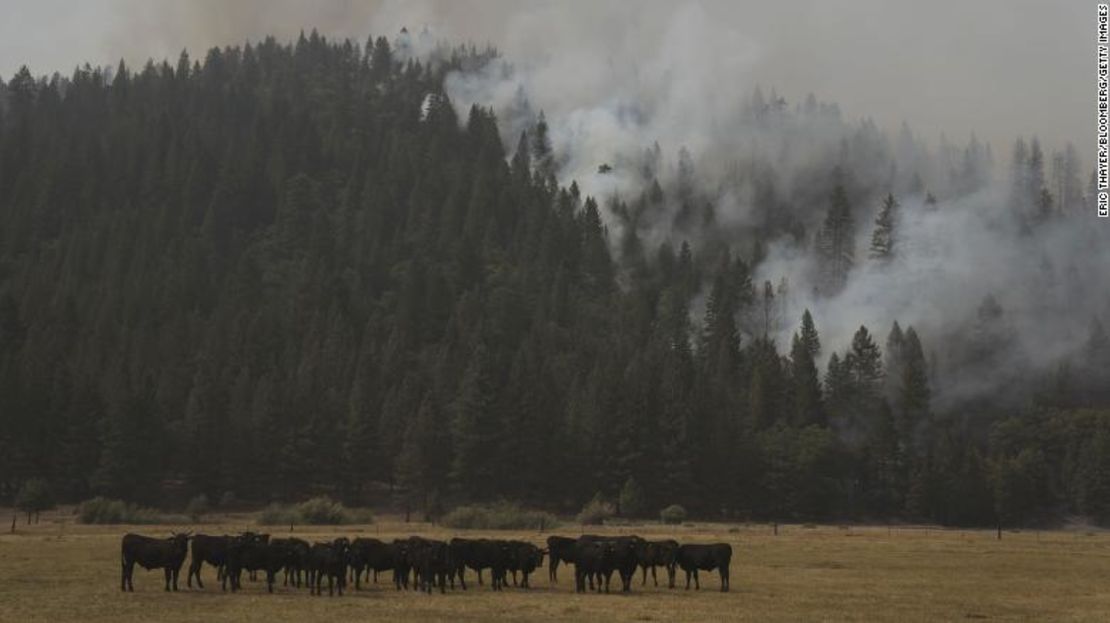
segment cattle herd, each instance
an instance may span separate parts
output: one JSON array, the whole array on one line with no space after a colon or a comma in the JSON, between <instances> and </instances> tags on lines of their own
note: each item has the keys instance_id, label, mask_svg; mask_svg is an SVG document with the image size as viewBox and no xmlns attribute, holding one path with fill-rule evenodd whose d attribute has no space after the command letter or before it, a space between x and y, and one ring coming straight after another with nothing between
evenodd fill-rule
<instances>
[{"instance_id":1,"label":"cattle herd","mask_svg":"<svg viewBox=\"0 0 1110 623\"><path fill-rule=\"evenodd\" d=\"M252 581L262 573L269 593L280 578L283 586L306 587L313 595L321 595L326 584L328 595L342 594L350 581L360 590L364 578L377 583L379 572L391 571L394 588L433 592L467 588L465 573L468 568L476 573L479 586L484 584L483 571L488 569L491 590L502 591L511 575L512 585L530 589L530 576L548 556L549 582L556 583L559 563L574 565L576 592L610 591L610 580L615 571L625 592L630 591L637 568L642 571L641 585L646 584L649 569L656 587L658 566L666 570L668 587L674 589L676 569L684 571L687 591L693 578L695 589L700 589L698 570L719 572L721 591L729 591L729 568L732 552L730 544L680 544L674 540L646 540L637 536L612 536L548 537L545 548L517 540L452 538L449 542L413 536L388 542L372 538L340 539L311 543L298 538L272 538L268 535L248 532L233 536L175 534L163 540L129 533L122 538L122 591L133 591L132 575L136 563L147 570L160 569L164 572L166 591L177 590L179 573L193 545L186 584L204 588L200 573L205 564L212 565L223 590L239 591L244 571Z\"/></svg>"}]
</instances>

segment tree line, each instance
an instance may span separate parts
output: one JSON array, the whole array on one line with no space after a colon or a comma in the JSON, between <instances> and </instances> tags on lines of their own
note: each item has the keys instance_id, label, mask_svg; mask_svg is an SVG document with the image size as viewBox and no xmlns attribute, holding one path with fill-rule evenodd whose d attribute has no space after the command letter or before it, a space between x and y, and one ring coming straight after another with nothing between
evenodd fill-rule
<instances>
[{"instance_id":1,"label":"tree line","mask_svg":"<svg viewBox=\"0 0 1110 623\"><path fill-rule=\"evenodd\" d=\"M773 302L786 286L752 282L765 242L798 223L769 226L744 245L674 238L650 249L630 227L614 242L606 225L650 207L655 192L691 193L654 182L642 198L605 203L558 182L543 114L508 150L492 111L475 106L460 120L443 87L446 74L479 66L497 52L469 47L441 50L430 59L409 58L384 39L330 42L314 32L286 45L271 39L135 68L78 68L71 77L36 78L25 67L0 89L0 495L11 500L27 482L46 483L61 501L100 495L170 505L198 494L265 502L327 493L351 502L405 505L434 515L455 504L506 499L554 510L575 510L598 494L617 501L630 480L641 484L649 512L677 503L705 518L928 520L951 524L1027 523L1076 513L1104 519L1110 511L1110 402L1106 390L1110 344L1096 320L1081 366L1049 377L1026 408L1005 411L980 403L973 412L934 409L934 376L924 338L912 327L859 327L847 351L835 352L821 344L818 319L805 312L789 345L772 340ZM822 190L819 204L829 209L814 246L834 292L854 260L848 244L860 196L851 170L840 170ZM882 261L896 251L896 196L889 194L876 221L868 261ZM989 328L998 316L986 298L979 319ZM1065 200L1075 202L1073 179L1064 175Z\"/></svg>"}]
</instances>

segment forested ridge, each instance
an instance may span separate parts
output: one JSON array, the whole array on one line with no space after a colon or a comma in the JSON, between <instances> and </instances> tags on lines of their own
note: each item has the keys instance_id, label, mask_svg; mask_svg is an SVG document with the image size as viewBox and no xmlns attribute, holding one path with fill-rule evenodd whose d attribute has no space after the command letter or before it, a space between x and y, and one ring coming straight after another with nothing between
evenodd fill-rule
<instances>
[{"instance_id":1,"label":"forested ridge","mask_svg":"<svg viewBox=\"0 0 1110 623\"><path fill-rule=\"evenodd\" d=\"M353 503L414 507L435 514L456 504L506 499L561 512L578 509L598 492L615 499L623 488L641 488L650 512L677 503L705 518L923 520L952 524L1032 524L1077 515L1110 520L1110 340L1096 319L1081 355L1030 379L1021 405L992 406L990 397L938 409L935 366L927 339L910 326L857 327L850 348L837 352L821 341L821 317L774 318L783 287L752 278L771 234L811 237L833 290L853 261L885 261L897 241L891 230L898 197L864 185L846 161L832 161L809 192L827 216L817 233L776 211L744 246L689 232L714 230L711 211L692 198L668 241L650 244L627 225L617 238L605 223L634 223L666 194L697 194L651 182L641 197L613 201L585 196L571 180L558 181L542 114L516 144L504 145L494 113L476 106L461 120L443 88L446 75L482 65L497 53L465 46L420 60L399 53L386 39L334 42L312 33L286 45L272 39L136 69L77 69L70 78L37 79L24 68L0 89L0 494L7 501L27 479L45 478L59 499L77 501L97 494L173 506L198 493L264 503L326 493ZM1057 211L1045 180L1023 181L1031 228ZM844 242L846 227L873 228L869 258L854 258ZM1004 313L986 292L978 317L986 335ZM874 225L852 208L881 196L887 199ZM790 344L772 340L775 321L798 327ZM1057 204L1082 201L1079 185L1069 182Z\"/></svg>"}]
</instances>

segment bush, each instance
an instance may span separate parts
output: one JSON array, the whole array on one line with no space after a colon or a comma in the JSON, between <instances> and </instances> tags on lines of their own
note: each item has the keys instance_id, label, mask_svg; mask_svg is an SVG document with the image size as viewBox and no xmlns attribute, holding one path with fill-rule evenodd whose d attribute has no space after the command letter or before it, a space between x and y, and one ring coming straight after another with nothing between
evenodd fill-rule
<instances>
[{"instance_id":1,"label":"bush","mask_svg":"<svg viewBox=\"0 0 1110 623\"><path fill-rule=\"evenodd\" d=\"M599 525L603 524L605 520L611 517L615 514L615 510L611 502L606 501L599 491L591 501L586 504L576 517L576 520L583 525Z\"/></svg>"},{"instance_id":2,"label":"bush","mask_svg":"<svg viewBox=\"0 0 1110 623\"><path fill-rule=\"evenodd\" d=\"M373 523L373 515L369 509L350 509L326 496L321 496L304 501L292 507L285 507L275 504L271 505L261 512L256 520L259 525L283 525L287 524L326 525L360 524Z\"/></svg>"},{"instance_id":3,"label":"bush","mask_svg":"<svg viewBox=\"0 0 1110 623\"><path fill-rule=\"evenodd\" d=\"M189 501L185 509L185 513L191 518L193 522L199 522L210 510L210 506L209 501L206 495L200 494Z\"/></svg>"},{"instance_id":4,"label":"bush","mask_svg":"<svg viewBox=\"0 0 1110 623\"><path fill-rule=\"evenodd\" d=\"M272 504L260 512L256 520L259 525L287 525L299 522L294 509L276 504Z\"/></svg>"},{"instance_id":5,"label":"bush","mask_svg":"<svg viewBox=\"0 0 1110 623\"><path fill-rule=\"evenodd\" d=\"M297 505L296 513L301 519L303 523L313 525L337 525L349 523L347 510L344 505L326 496L322 496L307 500Z\"/></svg>"},{"instance_id":6,"label":"bush","mask_svg":"<svg viewBox=\"0 0 1110 623\"><path fill-rule=\"evenodd\" d=\"M660 518L662 523L675 525L680 524L686 519L686 511L682 506L675 504L667 507L660 511Z\"/></svg>"},{"instance_id":7,"label":"bush","mask_svg":"<svg viewBox=\"0 0 1110 623\"><path fill-rule=\"evenodd\" d=\"M559 526L557 517L547 512L523 510L519 505L507 502L500 502L490 506L460 506L443 516L440 522L445 526L457 529L518 530L545 529Z\"/></svg>"},{"instance_id":8,"label":"bush","mask_svg":"<svg viewBox=\"0 0 1110 623\"><path fill-rule=\"evenodd\" d=\"M152 509L138 506L121 500L110 499L99 496L83 502L77 508L78 522L84 524L153 524L164 523L164 518L156 511Z\"/></svg>"},{"instance_id":9,"label":"bush","mask_svg":"<svg viewBox=\"0 0 1110 623\"><path fill-rule=\"evenodd\" d=\"M621 515L625 517L637 517L643 515L646 508L646 496L644 490L633 477L629 477L622 488L619 496Z\"/></svg>"}]
</instances>

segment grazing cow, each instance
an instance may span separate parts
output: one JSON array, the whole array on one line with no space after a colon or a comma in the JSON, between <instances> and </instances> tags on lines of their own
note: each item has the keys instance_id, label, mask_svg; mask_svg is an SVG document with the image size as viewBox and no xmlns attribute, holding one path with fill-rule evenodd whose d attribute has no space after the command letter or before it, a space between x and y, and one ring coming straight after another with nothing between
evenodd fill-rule
<instances>
[{"instance_id":1,"label":"grazing cow","mask_svg":"<svg viewBox=\"0 0 1110 623\"><path fill-rule=\"evenodd\" d=\"M644 541L640 549L639 563L643 572L642 585L646 585L646 578L649 567L651 569L654 585L658 586L656 571L657 566L663 566L668 574L668 587L673 589L675 585L675 559L679 545L677 541L670 539L657 541Z\"/></svg>"},{"instance_id":2,"label":"grazing cow","mask_svg":"<svg viewBox=\"0 0 1110 623\"><path fill-rule=\"evenodd\" d=\"M530 588L529 575L536 569L542 566L543 557L547 551L541 549L530 543L519 541L508 541L508 560L507 569L512 572L514 586L516 586L516 575L519 570L523 575L520 586L524 588Z\"/></svg>"},{"instance_id":3,"label":"grazing cow","mask_svg":"<svg viewBox=\"0 0 1110 623\"><path fill-rule=\"evenodd\" d=\"M283 586L293 585L299 589L302 584L302 571L305 575L307 584L307 566L310 547L309 543L299 538L292 537L288 538L271 539L271 545L278 545L284 549L285 553L284 577Z\"/></svg>"},{"instance_id":4,"label":"grazing cow","mask_svg":"<svg viewBox=\"0 0 1110 623\"><path fill-rule=\"evenodd\" d=\"M573 553L576 540L571 538L556 536L552 536L547 539L547 543L549 555L549 581L553 583L557 583L557 568L560 562L569 563L574 563Z\"/></svg>"},{"instance_id":5,"label":"grazing cow","mask_svg":"<svg viewBox=\"0 0 1110 623\"><path fill-rule=\"evenodd\" d=\"M686 590L690 589L690 579L692 574L695 584L695 588L700 591L700 584L698 578L698 570L704 570L709 571L718 570L721 580L721 592L729 591L729 569L732 552L731 546L725 543L703 545L681 545L678 549L676 555L676 564L686 572Z\"/></svg>"},{"instance_id":6,"label":"grazing cow","mask_svg":"<svg viewBox=\"0 0 1110 623\"><path fill-rule=\"evenodd\" d=\"M340 537L329 543L315 543L310 550L308 560L309 576L311 580L310 585L315 595L322 595L323 578L327 578L330 597L337 591L341 597L346 583L346 567L349 542L345 537Z\"/></svg>"},{"instance_id":7,"label":"grazing cow","mask_svg":"<svg viewBox=\"0 0 1110 623\"><path fill-rule=\"evenodd\" d=\"M121 590L133 592L133 571L136 563L148 570L159 568L164 570L166 591L177 591L177 582L180 570L188 553L189 533L178 534L174 533L167 539L157 539L129 533L124 536L121 543L121 557L122 569Z\"/></svg>"},{"instance_id":8,"label":"grazing cow","mask_svg":"<svg viewBox=\"0 0 1110 623\"><path fill-rule=\"evenodd\" d=\"M200 574L203 564L207 563L216 567L217 573L216 582L221 581L225 569L227 549L229 536L213 536L198 534L192 537L192 556L187 575L187 585L192 588L192 577L196 577L198 587L204 589Z\"/></svg>"},{"instance_id":9,"label":"grazing cow","mask_svg":"<svg viewBox=\"0 0 1110 623\"><path fill-rule=\"evenodd\" d=\"M601 592L603 584L605 592L609 593L609 584L614 565L614 545L612 541L585 536L577 540L574 551L576 592L586 592L586 586L588 580L590 590L594 590L595 578L597 591Z\"/></svg>"},{"instance_id":10,"label":"grazing cow","mask_svg":"<svg viewBox=\"0 0 1110 623\"><path fill-rule=\"evenodd\" d=\"M364 571L370 579L370 572L373 571L373 579L376 584L378 572L395 569L395 547L373 538L356 538L351 544L349 558L353 578L355 582L356 590L361 589L361 577Z\"/></svg>"}]
</instances>

